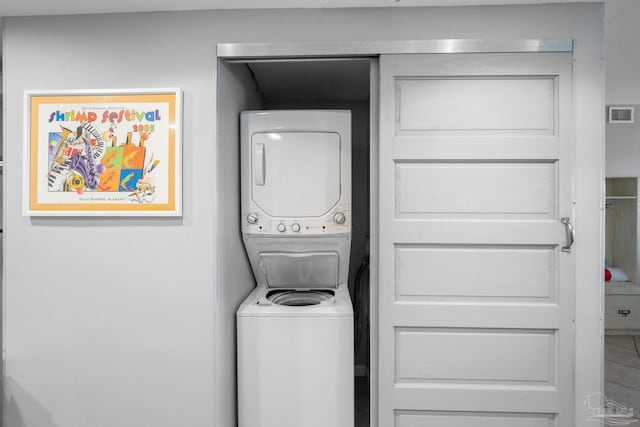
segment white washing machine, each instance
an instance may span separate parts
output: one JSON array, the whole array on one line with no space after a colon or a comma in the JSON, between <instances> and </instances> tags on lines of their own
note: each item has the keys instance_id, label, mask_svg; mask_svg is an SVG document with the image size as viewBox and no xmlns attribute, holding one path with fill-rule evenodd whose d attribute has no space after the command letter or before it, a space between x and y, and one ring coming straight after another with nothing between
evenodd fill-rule
<instances>
[{"instance_id":1,"label":"white washing machine","mask_svg":"<svg viewBox=\"0 0 640 427\"><path fill-rule=\"evenodd\" d=\"M240 427L354 427L353 326L353 314L349 294L345 286L330 290L305 290L290 294L291 290L273 289L259 285L248 297L238 311L238 414Z\"/></svg>"},{"instance_id":2,"label":"white washing machine","mask_svg":"<svg viewBox=\"0 0 640 427\"><path fill-rule=\"evenodd\" d=\"M354 427L353 329L353 312L347 286L351 233L351 152L350 111L287 110L243 112L241 116L241 166L242 234L257 285L237 311L238 405L239 427Z\"/></svg>"}]
</instances>

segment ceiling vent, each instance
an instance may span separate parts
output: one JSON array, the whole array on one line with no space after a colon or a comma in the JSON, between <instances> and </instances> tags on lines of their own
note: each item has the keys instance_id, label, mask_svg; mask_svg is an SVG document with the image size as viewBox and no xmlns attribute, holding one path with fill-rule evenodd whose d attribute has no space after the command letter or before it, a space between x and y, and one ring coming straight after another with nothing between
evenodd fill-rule
<instances>
[{"instance_id":1,"label":"ceiling vent","mask_svg":"<svg viewBox=\"0 0 640 427\"><path fill-rule=\"evenodd\" d=\"M610 106L609 108L608 123L634 123L634 107L630 106Z\"/></svg>"}]
</instances>

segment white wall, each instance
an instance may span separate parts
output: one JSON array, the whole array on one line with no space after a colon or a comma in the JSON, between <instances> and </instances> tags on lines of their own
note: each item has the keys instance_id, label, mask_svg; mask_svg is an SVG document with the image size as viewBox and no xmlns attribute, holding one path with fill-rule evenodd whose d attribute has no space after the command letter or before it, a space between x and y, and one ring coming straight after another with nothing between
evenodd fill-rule
<instances>
[{"instance_id":1,"label":"white wall","mask_svg":"<svg viewBox=\"0 0 640 427\"><path fill-rule=\"evenodd\" d=\"M220 203L216 173L215 96L213 77L216 42L333 40L380 40L449 38L575 37L577 139L581 142L576 153L579 172L591 171L593 177L576 186L576 224L583 246L578 252L576 324L582 325L576 338L577 353L584 356L577 367L576 420L586 419L582 402L586 393L600 390L602 356L593 351L599 346L601 293L599 188L602 163L602 110L592 107L603 103L601 47L602 27L600 4L497 7L236 11L24 18L6 18L3 77L6 81L6 202L6 278L4 286L6 389L3 418L5 427L176 427L231 427L234 422L224 415L216 424L216 411L234 412L216 397L215 357L227 349L215 349L214 313L232 312L227 285L218 280L219 260L216 240L221 231L215 226L226 207ZM178 86L184 90L184 219L37 219L21 217L22 135L22 92L27 89L158 87Z\"/></svg>"},{"instance_id":2,"label":"white wall","mask_svg":"<svg viewBox=\"0 0 640 427\"><path fill-rule=\"evenodd\" d=\"M4 338L6 386L3 418L6 427L110 427L211 426L213 422L214 361L213 325L215 301L215 195L214 92L212 73L212 46L202 41L208 25L188 29L177 26L175 14L7 19L5 28L4 73L7 122L5 151L6 207L5 272ZM184 217L180 219L40 219L21 217L22 135L22 91L28 89L167 87L178 86L184 90Z\"/></svg>"},{"instance_id":3,"label":"white wall","mask_svg":"<svg viewBox=\"0 0 640 427\"><path fill-rule=\"evenodd\" d=\"M635 119L634 123L606 123L606 177L636 177L640 176L640 105L636 104L628 104L634 107L635 115ZM640 73L635 79L640 83Z\"/></svg>"},{"instance_id":4,"label":"white wall","mask_svg":"<svg viewBox=\"0 0 640 427\"><path fill-rule=\"evenodd\" d=\"M606 67L606 104L611 105L635 105L637 123L640 119L640 53L640 28L638 24L640 20L640 0L607 0L605 10L605 45ZM640 124L606 124L606 177L623 177L640 176Z\"/></svg>"},{"instance_id":5,"label":"white wall","mask_svg":"<svg viewBox=\"0 0 640 427\"><path fill-rule=\"evenodd\" d=\"M640 42L640 28L638 24L640 20L640 0L607 0L605 10L605 47L606 65L606 104L640 104Z\"/></svg>"},{"instance_id":6,"label":"white wall","mask_svg":"<svg viewBox=\"0 0 640 427\"><path fill-rule=\"evenodd\" d=\"M217 81L217 122L218 126L217 143L218 157L216 165L218 203L220 207L217 218L217 235L219 262L215 283L220 285L216 287L217 297L215 324L215 363L216 411L215 416L216 426L231 426L236 420L236 372L235 313L240 304L255 286L255 281L245 251L240 232L240 146L239 117L241 110L262 109L264 102L260 96L245 64L231 64L220 62L218 66Z\"/></svg>"}]
</instances>

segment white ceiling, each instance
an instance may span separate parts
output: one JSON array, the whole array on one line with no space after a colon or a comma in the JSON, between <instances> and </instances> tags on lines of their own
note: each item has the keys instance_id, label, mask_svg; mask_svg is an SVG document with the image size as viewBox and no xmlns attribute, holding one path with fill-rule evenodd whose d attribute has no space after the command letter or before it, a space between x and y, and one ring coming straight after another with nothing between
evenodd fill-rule
<instances>
[{"instance_id":1,"label":"white ceiling","mask_svg":"<svg viewBox=\"0 0 640 427\"><path fill-rule=\"evenodd\" d=\"M88 0L84 1L72 0L0 0L0 16L54 15L89 14L155 11L234 9L310 8L380 7L444 6L483 5L525 4L560 3L597 2L603 2L603 0L179 0Z\"/></svg>"}]
</instances>

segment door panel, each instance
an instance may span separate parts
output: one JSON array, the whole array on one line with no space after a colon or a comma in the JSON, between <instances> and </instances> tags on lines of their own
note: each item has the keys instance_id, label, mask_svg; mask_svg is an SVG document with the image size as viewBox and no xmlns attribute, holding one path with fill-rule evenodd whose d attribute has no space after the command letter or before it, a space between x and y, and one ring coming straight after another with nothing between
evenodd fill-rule
<instances>
[{"instance_id":1,"label":"door panel","mask_svg":"<svg viewBox=\"0 0 640 427\"><path fill-rule=\"evenodd\" d=\"M552 302L556 287L555 265L555 252L552 247L538 246L494 245L489 246L471 245L395 245L396 301L431 301L440 300L489 301L496 302L513 301ZM429 277L429 281L425 282L424 277Z\"/></svg>"},{"instance_id":2,"label":"door panel","mask_svg":"<svg viewBox=\"0 0 640 427\"><path fill-rule=\"evenodd\" d=\"M396 416L395 421L395 426L400 427L474 427L481 426L504 427L550 427L555 426L554 416L550 414L522 414L479 412L456 412L434 411L399 411Z\"/></svg>"},{"instance_id":3,"label":"door panel","mask_svg":"<svg viewBox=\"0 0 640 427\"><path fill-rule=\"evenodd\" d=\"M396 123L398 133L402 134L406 131L438 131L449 133L473 132L484 131L494 133L503 133L507 131L522 134L553 134L555 129L554 77L538 78L510 78L505 76L498 78L480 78L476 77L454 78L404 78L396 79L396 110L400 115ZM523 109L522 99L527 99L528 105Z\"/></svg>"},{"instance_id":4,"label":"door panel","mask_svg":"<svg viewBox=\"0 0 640 427\"><path fill-rule=\"evenodd\" d=\"M495 219L499 217L513 217L513 219L534 218L553 219L556 195L555 188L555 163L494 163L476 162L472 163L450 162L428 162L416 163L396 163L396 193L397 211L396 218L430 218L434 216L449 218L454 216L463 218L485 216Z\"/></svg>"},{"instance_id":5,"label":"door panel","mask_svg":"<svg viewBox=\"0 0 640 427\"><path fill-rule=\"evenodd\" d=\"M379 335L379 425L409 427L436 426L557 426L573 425L573 253L560 251L566 243L561 218L572 214L571 53L538 53L534 54L468 54L382 55L381 60L380 158Z\"/></svg>"},{"instance_id":6,"label":"door panel","mask_svg":"<svg viewBox=\"0 0 640 427\"><path fill-rule=\"evenodd\" d=\"M395 328L396 364L396 384L415 385L422 383L478 384L539 385L555 385L555 372L554 359L547 356L554 353L555 339L553 331L546 330L437 328Z\"/></svg>"}]
</instances>

